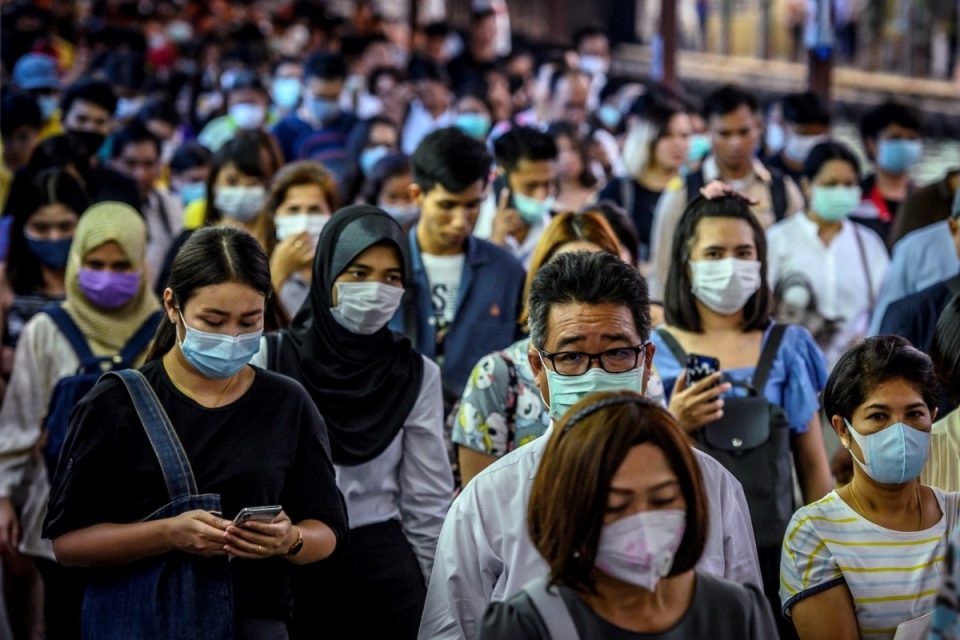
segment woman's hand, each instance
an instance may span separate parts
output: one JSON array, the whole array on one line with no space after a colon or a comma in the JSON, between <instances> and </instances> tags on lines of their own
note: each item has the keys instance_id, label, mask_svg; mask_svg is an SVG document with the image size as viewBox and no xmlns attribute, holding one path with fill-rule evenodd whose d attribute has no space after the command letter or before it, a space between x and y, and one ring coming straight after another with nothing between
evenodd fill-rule
<instances>
[{"instance_id":1,"label":"woman's hand","mask_svg":"<svg viewBox=\"0 0 960 640\"><path fill-rule=\"evenodd\" d=\"M310 235L306 231L294 236L288 237L276 245L270 260L270 266L274 287L278 292L285 281L293 274L311 265L315 251Z\"/></svg>"},{"instance_id":2,"label":"woman's hand","mask_svg":"<svg viewBox=\"0 0 960 640\"><path fill-rule=\"evenodd\" d=\"M751 206L758 204L757 200L749 197L737 191L730 185L719 180L714 180L709 183L700 189L700 192L706 199L710 200L726 196L735 195L743 199Z\"/></svg>"},{"instance_id":3,"label":"woman's hand","mask_svg":"<svg viewBox=\"0 0 960 640\"><path fill-rule=\"evenodd\" d=\"M231 523L227 528L225 539L227 543L225 549L229 555L249 559L261 559L273 556L285 556L300 535L285 512L281 512L271 523L248 521L239 526Z\"/></svg>"},{"instance_id":4,"label":"woman's hand","mask_svg":"<svg viewBox=\"0 0 960 640\"><path fill-rule=\"evenodd\" d=\"M0 552L5 553L11 553L16 552L19 544L20 532L20 527L17 515L10 498L0 498Z\"/></svg>"},{"instance_id":5,"label":"woman's hand","mask_svg":"<svg viewBox=\"0 0 960 640\"><path fill-rule=\"evenodd\" d=\"M706 425L719 419L723 416L723 410L724 400L719 396L729 391L733 386L729 383L721 383L722 373L716 372L691 385L687 385L687 373L685 369L675 382L668 409L677 420L681 428L688 433L693 433Z\"/></svg>"},{"instance_id":6,"label":"woman's hand","mask_svg":"<svg viewBox=\"0 0 960 640\"><path fill-rule=\"evenodd\" d=\"M171 518L167 519L167 538L172 549L206 557L222 555L227 553L224 547L225 530L232 523L209 512L201 510L193 510Z\"/></svg>"}]
</instances>

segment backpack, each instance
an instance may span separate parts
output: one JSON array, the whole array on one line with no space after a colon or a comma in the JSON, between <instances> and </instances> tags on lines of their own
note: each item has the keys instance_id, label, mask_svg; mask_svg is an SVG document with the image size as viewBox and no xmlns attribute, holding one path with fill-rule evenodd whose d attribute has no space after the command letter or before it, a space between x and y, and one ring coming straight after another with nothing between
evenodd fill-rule
<instances>
[{"instance_id":1,"label":"backpack","mask_svg":"<svg viewBox=\"0 0 960 640\"><path fill-rule=\"evenodd\" d=\"M776 170L768 167L771 177L770 190L772 207L776 221L781 221L786 217L788 204L785 180L783 174ZM688 204L700 195L700 189L705 186L705 178L702 169L689 173L685 181L687 200Z\"/></svg>"},{"instance_id":2,"label":"backpack","mask_svg":"<svg viewBox=\"0 0 960 640\"><path fill-rule=\"evenodd\" d=\"M42 311L51 317L57 327L70 343L79 361L79 365L75 374L61 378L54 387L43 424L45 439L43 451L48 475L52 479L66 437L72 411L79 402L93 387L104 372L132 368L134 361L147 347L153 337L163 313L158 310L145 320L116 356L95 356L90 349L82 332L60 304L49 306Z\"/></svg>"},{"instance_id":3,"label":"backpack","mask_svg":"<svg viewBox=\"0 0 960 640\"><path fill-rule=\"evenodd\" d=\"M751 382L727 381L747 391L747 396L724 398L724 417L705 426L693 435L695 445L718 461L740 481L748 504L758 549L778 547L794 512L794 503L789 421L783 408L766 400L763 393L787 325L775 324L766 340ZM680 363L686 362L687 355L677 340L665 330L657 329L669 350Z\"/></svg>"}]
</instances>

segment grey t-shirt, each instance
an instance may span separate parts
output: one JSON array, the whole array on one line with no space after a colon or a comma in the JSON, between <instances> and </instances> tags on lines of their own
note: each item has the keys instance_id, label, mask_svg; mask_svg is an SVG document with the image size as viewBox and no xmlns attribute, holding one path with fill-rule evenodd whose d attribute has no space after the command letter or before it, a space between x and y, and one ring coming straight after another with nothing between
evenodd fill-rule
<instances>
[{"instance_id":1,"label":"grey t-shirt","mask_svg":"<svg viewBox=\"0 0 960 640\"><path fill-rule=\"evenodd\" d=\"M616 626L597 615L572 589L561 587L560 592L575 625L580 640L679 640L708 637L714 640L768 639L777 637L777 630L768 604L761 591L753 585L740 585L712 575L696 572L694 594L690 607L676 625L661 633L637 633ZM484 615L478 640L551 640L548 630L530 597L522 590L507 601L491 604Z\"/></svg>"}]
</instances>

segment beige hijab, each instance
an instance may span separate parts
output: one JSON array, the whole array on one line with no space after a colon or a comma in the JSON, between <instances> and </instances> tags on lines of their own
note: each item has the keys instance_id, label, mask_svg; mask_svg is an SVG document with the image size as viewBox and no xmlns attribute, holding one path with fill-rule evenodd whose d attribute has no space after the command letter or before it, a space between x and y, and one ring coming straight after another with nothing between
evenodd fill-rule
<instances>
[{"instance_id":1,"label":"beige hijab","mask_svg":"<svg viewBox=\"0 0 960 640\"><path fill-rule=\"evenodd\" d=\"M146 241L146 225L135 209L123 203L106 201L93 205L80 217L72 242L65 275L66 300L63 306L81 330L94 354L99 356L116 354L150 315L161 307L149 287L145 257ZM84 295L79 286L78 276L84 255L110 241L115 242L140 274L140 289L130 301L117 309L105 310L91 303Z\"/></svg>"}]
</instances>

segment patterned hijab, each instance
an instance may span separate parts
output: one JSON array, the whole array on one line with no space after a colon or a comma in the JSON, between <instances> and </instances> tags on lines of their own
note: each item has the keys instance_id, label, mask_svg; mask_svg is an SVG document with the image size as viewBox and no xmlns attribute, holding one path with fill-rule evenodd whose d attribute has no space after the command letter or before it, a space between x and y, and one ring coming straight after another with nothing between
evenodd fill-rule
<instances>
[{"instance_id":1,"label":"patterned hijab","mask_svg":"<svg viewBox=\"0 0 960 640\"><path fill-rule=\"evenodd\" d=\"M149 287L145 257L146 241L146 225L135 209L124 203L105 201L93 205L80 217L72 242L65 275L66 299L63 306L83 333L93 353L99 356L116 354L137 330L160 306ZM111 241L116 243L140 275L140 289L128 303L116 309L106 310L95 305L86 298L79 286L78 276L84 256Z\"/></svg>"}]
</instances>

